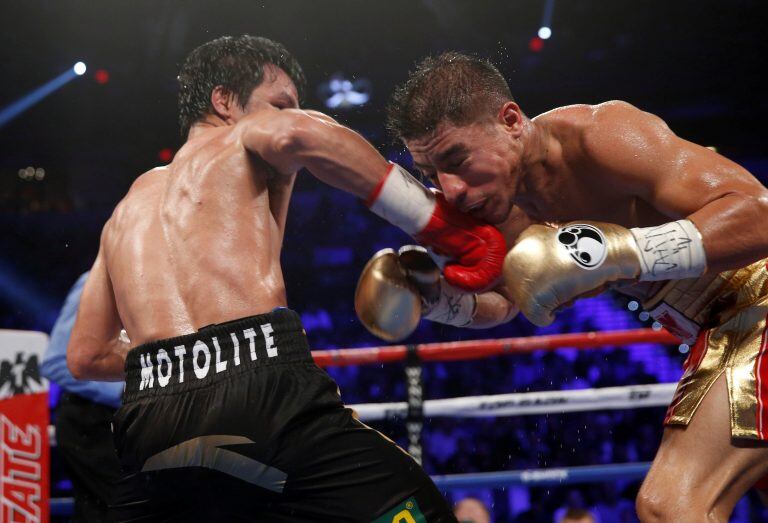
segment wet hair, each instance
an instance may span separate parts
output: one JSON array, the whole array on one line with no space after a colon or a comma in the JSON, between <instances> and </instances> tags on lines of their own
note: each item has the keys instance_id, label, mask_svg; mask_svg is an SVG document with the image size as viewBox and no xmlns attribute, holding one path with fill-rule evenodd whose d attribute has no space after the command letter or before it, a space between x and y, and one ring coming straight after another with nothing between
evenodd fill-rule
<instances>
[{"instance_id":1,"label":"wet hair","mask_svg":"<svg viewBox=\"0 0 768 523\"><path fill-rule=\"evenodd\" d=\"M217 38L198 47L189 54L182 65L178 78L179 86L179 120L182 136L186 136L192 124L213 111L211 100L211 92L219 85L234 94L238 103L244 108L254 88L263 83L265 66L271 64L283 70L294 83L301 99L305 85L305 77L301 66L283 45L267 38L243 35L236 37L226 36Z\"/></svg>"},{"instance_id":2,"label":"wet hair","mask_svg":"<svg viewBox=\"0 0 768 523\"><path fill-rule=\"evenodd\" d=\"M391 99L387 112L387 129L396 137L402 139L418 138L433 132L441 122L446 121L459 126L467 124L482 116L493 114L507 101L514 101L507 82L496 67L489 61L478 57L457 52L447 52L435 57L429 57L420 62L410 74L406 82L396 89Z\"/></svg>"}]
</instances>

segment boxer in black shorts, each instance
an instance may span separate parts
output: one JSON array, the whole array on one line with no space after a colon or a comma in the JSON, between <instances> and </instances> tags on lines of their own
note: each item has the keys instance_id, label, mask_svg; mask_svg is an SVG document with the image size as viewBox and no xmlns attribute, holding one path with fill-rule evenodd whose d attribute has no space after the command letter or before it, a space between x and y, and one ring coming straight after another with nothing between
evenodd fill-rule
<instances>
[{"instance_id":1,"label":"boxer in black shorts","mask_svg":"<svg viewBox=\"0 0 768 523\"><path fill-rule=\"evenodd\" d=\"M288 309L280 259L289 201L297 172L304 167L321 180L363 198L373 211L453 260L446 268L445 279L468 291L487 287L500 276L505 246L499 230L458 212L399 167L388 163L365 139L321 113L297 109L303 78L300 66L279 43L248 36L219 38L194 50L181 68L179 102L181 127L189 137L170 164L140 175L104 227L99 252L86 284L67 353L69 369L77 379L127 380L123 409L115 417L114 432L119 456L135 491L117 504L122 519L128 520L375 521L456 521L445 502L420 466L385 437L359 423L341 403L334 381L313 365L300 323ZM118 337L124 327L131 343Z\"/></svg>"},{"instance_id":2,"label":"boxer in black shorts","mask_svg":"<svg viewBox=\"0 0 768 523\"><path fill-rule=\"evenodd\" d=\"M126 360L127 375L123 406L114 418L116 445L125 469L139 473L146 495L122 500L116 508L122 520L132 520L135 514L148 519L231 521L240 519L270 522L291 521L373 521L371 507L390 507L391 518L380 521L438 521L447 519L447 506L435 486L417 463L390 440L356 420L352 411L342 405L335 382L314 363L297 313L282 307L269 313L204 328L196 333L142 345L130 351ZM133 433L142 433L142 438L130 438Z\"/></svg>"}]
</instances>

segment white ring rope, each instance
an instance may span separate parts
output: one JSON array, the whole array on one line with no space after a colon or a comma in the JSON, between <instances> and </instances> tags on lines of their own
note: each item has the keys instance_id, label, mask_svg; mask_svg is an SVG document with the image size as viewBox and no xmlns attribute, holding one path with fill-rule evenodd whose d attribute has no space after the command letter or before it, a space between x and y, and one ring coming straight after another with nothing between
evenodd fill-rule
<instances>
[{"instance_id":1,"label":"white ring rope","mask_svg":"<svg viewBox=\"0 0 768 523\"><path fill-rule=\"evenodd\" d=\"M424 417L492 417L563 413L602 410L665 406L670 405L677 383L665 383L663 384L639 385L586 389L517 393L450 398L424 401ZM407 402L392 402L390 403L371 403L346 405L354 410L362 421L373 421L394 418L405 418L407 413ZM55 428L49 425L49 434L51 438L51 446L55 446Z\"/></svg>"},{"instance_id":2,"label":"white ring rope","mask_svg":"<svg viewBox=\"0 0 768 523\"><path fill-rule=\"evenodd\" d=\"M518 393L450 398L424 401L424 417L491 417L573 412L663 406L668 406L672 399L677 383L665 383L663 384L639 385L573 390ZM367 403L347 406L356 411L362 421L371 421L392 418L404 418L407 413L407 402L394 402L392 403Z\"/></svg>"}]
</instances>

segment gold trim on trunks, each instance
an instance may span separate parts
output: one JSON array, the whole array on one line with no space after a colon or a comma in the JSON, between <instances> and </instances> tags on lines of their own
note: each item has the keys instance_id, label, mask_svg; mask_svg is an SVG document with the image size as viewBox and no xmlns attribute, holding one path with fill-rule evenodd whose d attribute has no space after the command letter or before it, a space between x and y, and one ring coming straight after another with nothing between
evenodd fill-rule
<instances>
[{"instance_id":1,"label":"gold trim on trunks","mask_svg":"<svg viewBox=\"0 0 768 523\"><path fill-rule=\"evenodd\" d=\"M697 278L669 281L652 297L642 304L644 309L650 310L658 306L662 301L678 311L704 329L721 325L740 310L751 305L763 297L768 296L768 276L766 272L767 259L763 259L737 270L726 271L712 275L707 275Z\"/></svg>"},{"instance_id":2,"label":"gold trim on trunks","mask_svg":"<svg viewBox=\"0 0 768 523\"><path fill-rule=\"evenodd\" d=\"M709 389L719 376L725 372L729 397L732 437L762 439L758 426L760 411L758 384L758 359L764 347L764 335L768 310L768 275L764 259L737 271L729 271L715 278L704 278L698 283L682 280L662 289L660 299L672 304L691 319L698 320L710 330L702 332L687 361L685 372L678 385L665 423L673 425L687 425ZM702 296L696 297L694 290L700 291Z\"/></svg>"}]
</instances>

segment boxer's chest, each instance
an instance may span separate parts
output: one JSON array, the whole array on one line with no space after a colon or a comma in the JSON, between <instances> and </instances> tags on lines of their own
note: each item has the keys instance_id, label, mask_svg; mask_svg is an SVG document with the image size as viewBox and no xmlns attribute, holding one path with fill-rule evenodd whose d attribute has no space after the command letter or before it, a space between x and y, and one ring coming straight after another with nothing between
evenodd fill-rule
<instances>
[{"instance_id":1,"label":"boxer's chest","mask_svg":"<svg viewBox=\"0 0 768 523\"><path fill-rule=\"evenodd\" d=\"M580 220L588 220L601 221L618 224L627 227L638 227L655 225L669 221L669 217L665 216L644 200L632 194L630 190L606 182L606 177L587 167L571 167L567 165L562 165L540 177L538 183L531 186L521 203L520 208L534 222L557 223Z\"/></svg>"}]
</instances>

